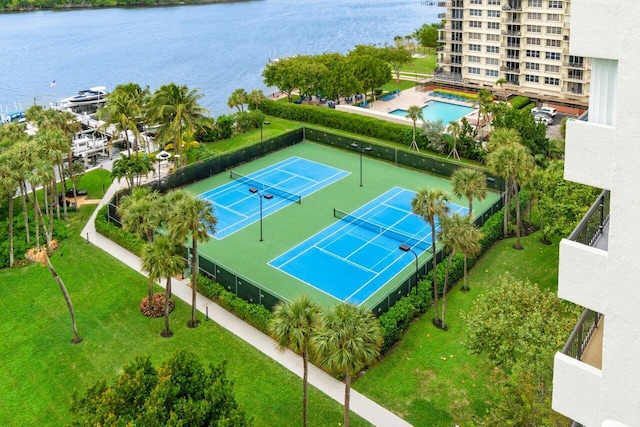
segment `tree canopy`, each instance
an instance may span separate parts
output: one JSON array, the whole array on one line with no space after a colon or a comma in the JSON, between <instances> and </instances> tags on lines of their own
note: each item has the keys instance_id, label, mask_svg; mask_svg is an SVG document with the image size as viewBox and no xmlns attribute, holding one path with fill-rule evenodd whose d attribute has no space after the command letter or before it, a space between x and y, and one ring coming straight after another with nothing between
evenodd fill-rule
<instances>
[{"instance_id":1,"label":"tree canopy","mask_svg":"<svg viewBox=\"0 0 640 427\"><path fill-rule=\"evenodd\" d=\"M218 365L210 364L207 370L194 353L182 350L175 352L159 369L154 367L149 357L138 357L124 366L121 373L110 381L101 380L89 388L83 396L74 395L71 408L75 418L73 425L123 425L156 426L181 425L198 426L223 425L228 426L249 426L252 422L238 406L233 390L233 382L227 376L225 363Z\"/></svg>"}]
</instances>

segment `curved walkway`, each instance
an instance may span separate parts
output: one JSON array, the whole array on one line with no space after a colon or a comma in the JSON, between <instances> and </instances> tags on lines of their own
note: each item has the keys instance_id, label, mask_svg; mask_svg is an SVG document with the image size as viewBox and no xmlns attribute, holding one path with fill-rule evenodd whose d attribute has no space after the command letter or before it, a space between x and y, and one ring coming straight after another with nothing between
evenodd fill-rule
<instances>
[{"instance_id":1,"label":"curved walkway","mask_svg":"<svg viewBox=\"0 0 640 427\"><path fill-rule=\"evenodd\" d=\"M277 348L276 343L270 337L243 321L202 295L198 294L196 305L198 310L203 313L208 309L209 318L214 321L292 372L300 377L302 376L302 358L293 352L287 350L281 353ZM96 232L94 222L99 209L106 204L125 183L119 183L114 181L96 209L83 230L81 235L89 240L89 242L102 249L128 266L143 275L139 257ZM352 389L350 397L350 410L376 426L395 427L411 426L410 424L358 392ZM310 384L336 401L342 404L344 400L344 383L338 381L317 367L310 365L308 380ZM179 281L172 280L172 294L190 305L191 301L191 290L189 286L189 278ZM165 286L164 281L161 286Z\"/></svg>"}]
</instances>

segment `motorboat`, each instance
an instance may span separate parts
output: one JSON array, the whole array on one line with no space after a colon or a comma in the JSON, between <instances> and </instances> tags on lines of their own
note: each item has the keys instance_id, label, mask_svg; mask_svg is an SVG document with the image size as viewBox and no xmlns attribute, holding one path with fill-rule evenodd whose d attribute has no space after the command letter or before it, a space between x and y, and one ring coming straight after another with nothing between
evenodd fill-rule
<instances>
[{"instance_id":1,"label":"motorboat","mask_svg":"<svg viewBox=\"0 0 640 427\"><path fill-rule=\"evenodd\" d=\"M106 102L106 99L109 93L107 91L106 87L102 86L97 86L85 90L81 90L77 95L59 101L60 104L69 106L70 107L85 105L98 104Z\"/></svg>"},{"instance_id":2,"label":"motorboat","mask_svg":"<svg viewBox=\"0 0 640 427\"><path fill-rule=\"evenodd\" d=\"M24 114L24 111L18 110L14 111L10 111L5 114L1 114L1 110L0 113L0 123L11 123L15 122L20 123L24 123L26 122L26 118Z\"/></svg>"}]
</instances>

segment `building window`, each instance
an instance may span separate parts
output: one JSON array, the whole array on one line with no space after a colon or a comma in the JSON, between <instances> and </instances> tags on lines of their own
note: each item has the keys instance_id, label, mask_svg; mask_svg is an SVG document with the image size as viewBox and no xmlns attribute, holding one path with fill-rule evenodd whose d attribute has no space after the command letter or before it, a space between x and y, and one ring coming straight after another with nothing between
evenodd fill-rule
<instances>
[{"instance_id":1,"label":"building window","mask_svg":"<svg viewBox=\"0 0 640 427\"><path fill-rule=\"evenodd\" d=\"M560 1L550 0L549 3L548 7L551 9L562 9L563 7L563 1Z\"/></svg>"},{"instance_id":2,"label":"building window","mask_svg":"<svg viewBox=\"0 0 640 427\"><path fill-rule=\"evenodd\" d=\"M496 22L489 22L487 23L487 27L488 29L492 29L499 30L500 28L500 23Z\"/></svg>"},{"instance_id":3,"label":"building window","mask_svg":"<svg viewBox=\"0 0 640 427\"><path fill-rule=\"evenodd\" d=\"M548 60L560 60L560 58L561 54L556 52L546 52L545 54L545 58Z\"/></svg>"},{"instance_id":4,"label":"building window","mask_svg":"<svg viewBox=\"0 0 640 427\"><path fill-rule=\"evenodd\" d=\"M528 6L531 7L542 7L542 0L528 0Z\"/></svg>"},{"instance_id":5,"label":"building window","mask_svg":"<svg viewBox=\"0 0 640 427\"><path fill-rule=\"evenodd\" d=\"M539 71L540 67L540 64L536 63L527 62L525 65L525 68L529 70L534 70Z\"/></svg>"},{"instance_id":6,"label":"building window","mask_svg":"<svg viewBox=\"0 0 640 427\"><path fill-rule=\"evenodd\" d=\"M469 21L469 27L472 28L482 28L482 22L480 21Z\"/></svg>"},{"instance_id":7,"label":"building window","mask_svg":"<svg viewBox=\"0 0 640 427\"><path fill-rule=\"evenodd\" d=\"M469 50L472 51L481 51L481 46L478 44L470 44L469 46Z\"/></svg>"},{"instance_id":8,"label":"building window","mask_svg":"<svg viewBox=\"0 0 640 427\"><path fill-rule=\"evenodd\" d=\"M473 17L481 17L482 15L482 10L478 9L470 9L469 11L469 15Z\"/></svg>"},{"instance_id":9,"label":"building window","mask_svg":"<svg viewBox=\"0 0 640 427\"><path fill-rule=\"evenodd\" d=\"M546 42L546 46L549 47L561 47L562 42L561 40L551 39L547 39Z\"/></svg>"},{"instance_id":10,"label":"building window","mask_svg":"<svg viewBox=\"0 0 640 427\"><path fill-rule=\"evenodd\" d=\"M488 5L501 5L501 0L488 0Z\"/></svg>"},{"instance_id":11,"label":"building window","mask_svg":"<svg viewBox=\"0 0 640 427\"><path fill-rule=\"evenodd\" d=\"M540 58L540 51L534 50L527 50L526 53L526 57L533 58Z\"/></svg>"},{"instance_id":12,"label":"building window","mask_svg":"<svg viewBox=\"0 0 640 427\"><path fill-rule=\"evenodd\" d=\"M490 41L497 42L495 41L500 41L500 37L502 37L498 34L486 34L486 40L492 42Z\"/></svg>"},{"instance_id":13,"label":"building window","mask_svg":"<svg viewBox=\"0 0 640 427\"><path fill-rule=\"evenodd\" d=\"M487 12L487 16L490 18L499 18L500 16L500 11L496 10L488 10Z\"/></svg>"},{"instance_id":14,"label":"building window","mask_svg":"<svg viewBox=\"0 0 640 427\"><path fill-rule=\"evenodd\" d=\"M499 59L497 58L486 58L485 60L485 64L488 65L499 65Z\"/></svg>"},{"instance_id":15,"label":"building window","mask_svg":"<svg viewBox=\"0 0 640 427\"><path fill-rule=\"evenodd\" d=\"M581 70L577 70L569 69L568 72L568 78L573 79L582 80L583 78L583 71Z\"/></svg>"},{"instance_id":16,"label":"building window","mask_svg":"<svg viewBox=\"0 0 640 427\"><path fill-rule=\"evenodd\" d=\"M534 33L541 33L542 31L542 27L539 25L527 25L527 32Z\"/></svg>"},{"instance_id":17,"label":"building window","mask_svg":"<svg viewBox=\"0 0 640 427\"><path fill-rule=\"evenodd\" d=\"M481 58L478 56L477 56L472 55L468 56L468 62L475 63L479 63L481 62Z\"/></svg>"},{"instance_id":18,"label":"building window","mask_svg":"<svg viewBox=\"0 0 640 427\"><path fill-rule=\"evenodd\" d=\"M536 20L541 21L542 19L542 14L540 13L528 12L527 15L527 19L530 20Z\"/></svg>"},{"instance_id":19,"label":"building window","mask_svg":"<svg viewBox=\"0 0 640 427\"><path fill-rule=\"evenodd\" d=\"M499 72L497 70L493 70L487 69L485 71L485 75L491 77L497 77L499 76Z\"/></svg>"},{"instance_id":20,"label":"building window","mask_svg":"<svg viewBox=\"0 0 640 427\"><path fill-rule=\"evenodd\" d=\"M474 32L470 32L469 35L469 39L476 40L480 40L481 38L481 33Z\"/></svg>"},{"instance_id":21,"label":"building window","mask_svg":"<svg viewBox=\"0 0 640 427\"><path fill-rule=\"evenodd\" d=\"M562 34L562 27L547 27L546 32L547 34L558 35Z\"/></svg>"},{"instance_id":22,"label":"building window","mask_svg":"<svg viewBox=\"0 0 640 427\"><path fill-rule=\"evenodd\" d=\"M544 84L549 85L559 86L559 79L557 78L545 77L544 80Z\"/></svg>"},{"instance_id":23,"label":"building window","mask_svg":"<svg viewBox=\"0 0 640 427\"><path fill-rule=\"evenodd\" d=\"M559 14L547 14L547 21L552 22L560 22L561 15Z\"/></svg>"},{"instance_id":24,"label":"building window","mask_svg":"<svg viewBox=\"0 0 640 427\"><path fill-rule=\"evenodd\" d=\"M552 65L545 65L545 72L550 73L560 73L560 66Z\"/></svg>"},{"instance_id":25,"label":"building window","mask_svg":"<svg viewBox=\"0 0 640 427\"><path fill-rule=\"evenodd\" d=\"M471 0L470 3L471 4L477 5L481 5L482 4L482 0Z\"/></svg>"},{"instance_id":26,"label":"building window","mask_svg":"<svg viewBox=\"0 0 640 427\"><path fill-rule=\"evenodd\" d=\"M486 46L486 52L489 53L499 53L499 47L497 46Z\"/></svg>"},{"instance_id":27,"label":"building window","mask_svg":"<svg viewBox=\"0 0 640 427\"><path fill-rule=\"evenodd\" d=\"M539 76L533 75L525 75L525 81L528 82L533 82L538 83L539 81Z\"/></svg>"},{"instance_id":28,"label":"building window","mask_svg":"<svg viewBox=\"0 0 640 427\"><path fill-rule=\"evenodd\" d=\"M538 38L527 37L526 40L527 44L531 45L535 45L540 46L541 44L541 40L542 39Z\"/></svg>"},{"instance_id":29,"label":"building window","mask_svg":"<svg viewBox=\"0 0 640 427\"><path fill-rule=\"evenodd\" d=\"M476 67L468 67L468 72L471 74L477 74L477 75L481 74L481 72L480 68Z\"/></svg>"}]
</instances>

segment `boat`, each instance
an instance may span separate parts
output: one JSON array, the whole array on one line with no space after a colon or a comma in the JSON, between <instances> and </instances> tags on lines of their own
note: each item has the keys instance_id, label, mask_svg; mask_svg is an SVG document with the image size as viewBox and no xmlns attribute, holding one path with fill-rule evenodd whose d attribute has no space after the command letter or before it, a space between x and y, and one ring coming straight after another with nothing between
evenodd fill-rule
<instances>
[{"instance_id":1,"label":"boat","mask_svg":"<svg viewBox=\"0 0 640 427\"><path fill-rule=\"evenodd\" d=\"M70 107L86 105L99 104L106 102L106 98L108 97L108 93L106 87L102 86L97 86L85 90L81 90L77 95L60 100L59 103L60 104Z\"/></svg>"},{"instance_id":2,"label":"boat","mask_svg":"<svg viewBox=\"0 0 640 427\"><path fill-rule=\"evenodd\" d=\"M26 118L24 114L24 111L18 110L14 111L10 111L5 114L0 114L0 123L11 123L15 122L20 123L24 123L26 122Z\"/></svg>"},{"instance_id":3,"label":"boat","mask_svg":"<svg viewBox=\"0 0 640 427\"><path fill-rule=\"evenodd\" d=\"M96 154L105 150L108 146L108 142L107 138L103 137L96 138L95 136L89 135L83 135L72 140L72 153L74 157L85 157Z\"/></svg>"}]
</instances>

